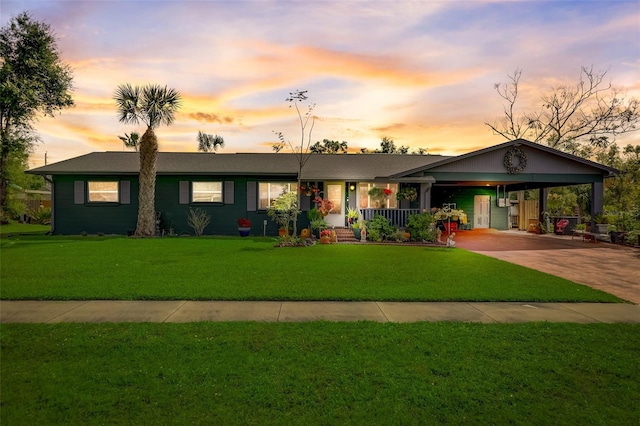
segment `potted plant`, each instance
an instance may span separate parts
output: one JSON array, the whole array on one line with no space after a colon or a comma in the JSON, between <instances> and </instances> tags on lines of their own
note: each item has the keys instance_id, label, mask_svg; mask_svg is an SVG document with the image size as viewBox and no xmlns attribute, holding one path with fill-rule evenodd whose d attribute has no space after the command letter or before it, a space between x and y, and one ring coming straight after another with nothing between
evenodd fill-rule
<instances>
[{"instance_id":1,"label":"potted plant","mask_svg":"<svg viewBox=\"0 0 640 426\"><path fill-rule=\"evenodd\" d=\"M362 234L362 230L364 227L364 223L361 223L357 222L352 225L352 228L354 235L355 238L360 241L361 239Z\"/></svg>"},{"instance_id":2,"label":"potted plant","mask_svg":"<svg viewBox=\"0 0 640 426\"><path fill-rule=\"evenodd\" d=\"M625 236L625 232L622 232L618 231L618 229L616 225L609 224L607 230L610 236L611 243L618 244L624 244Z\"/></svg>"},{"instance_id":3,"label":"potted plant","mask_svg":"<svg viewBox=\"0 0 640 426\"><path fill-rule=\"evenodd\" d=\"M600 213L595 215L594 214L593 220L595 221L598 232L598 233L603 234L607 234L608 222L607 218L604 214Z\"/></svg>"},{"instance_id":4,"label":"potted plant","mask_svg":"<svg viewBox=\"0 0 640 426\"><path fill-rule=\"evenodd\" d=\"M579 231L586 231L587 226L586 223L579 223L575 225L574 230Z\"/></svg>"},{"instance_id":5,"label":"potted plant","mask_svg":"<svg viewBox=\"0 0 640 426\"><path fill-rule=\"evenodd\" d=\"M309 182L305 183L307 184L302 184L300 188L301 193L302 193L307 196L311 196L318 192L318 189L316 185Z\"/></svg>"},{"instance_id":6,"label":"potted plant","mask_svg":"<svg viewBox=\"0 0 640 426\"><path fill-rule=\"evenodd\" d=\"M417 198L417 192L416 188L409 186L398 191L396 195L397 200L402 200L415 201Z\"/></svg>"},{"instance_id":7,"label":"potted plant","mask_svg":"<svg viewBox=\"0 0 640 426\"><path fill-rule=\"evenodd\" d=\"M374 186L370 190L369 188L368 194L374 202L375 203L377 208L384 208L385 206L384 201L385 195L385 191L384 193L383 188Z\"/></svg>"},{"instance_id":8,"label":"potted plant","mask_svg":"<svg viewBox=\"0 0 640 426\"><path fill-rule=\"evenodd\" d=\"M279 225L279 236L288 235L290 224L293 220L300 212L300 211L297 201L297 194L294 192L288 192L283 194L274 200L272 205L267 210L267 215Z\"/></svg>"},{"instance_id":9,"label":"potted plant","mask_svg":"<svg viewBox=\"0 0 640 426\"><path fill-rule=\"evenodd\" d=\"M320 240L321 244L329 244L331 241L331 231L327 229L325 229L320 232Z\"/></svg>"},{"instance_id":10,"label":"potted plant","mask_svg":"<svg viewBox=\"0 0 640 426\"><path fill-rule=\"evenodd\" d=\"M238 226L238 230L239 234L241 237L245 237L249 235L251 228L251 224L250 220L244 217L241 217L237 222Z\"/></svg>"},{"instance_id":11,"label":"potted plant","mask_svg":"<svg viewBox=\"0 0 640 426\"><path fill-rule=\"evenodd\" d=\"M355 208L357 209L348 208L347 214L346 215L348 220L348 224L351 226L357 222L359 218L359 209Z\"/></svg>"},{"instance_id":12,"label":"potted plant","mask_svg":"<svg viewBox=\"0 0 640 426\"><path fill-rule=\"evenodd\" d=\"M320 218L312 221L311 221L310 225L311 229L315 232L316 237L319 238L320 236L320 231L328 226L328 224L324 218Z\"/></svg>"},{"instance_id":13,"label":"potted plant","mask_svg":"<svg viewBox=\"0 0 640 426\"><path fill-rule=\"evenodd\" d=\"M316 238L320 238L320 231L328 226L326 221L320 211L315 207L307 211L307 216L309 220L310 227Z\"/></svg>"}]
</instances>

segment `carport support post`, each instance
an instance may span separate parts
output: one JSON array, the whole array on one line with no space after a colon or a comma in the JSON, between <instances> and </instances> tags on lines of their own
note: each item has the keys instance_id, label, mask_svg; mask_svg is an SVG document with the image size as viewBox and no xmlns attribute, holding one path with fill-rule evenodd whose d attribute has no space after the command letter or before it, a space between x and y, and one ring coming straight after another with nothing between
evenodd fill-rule
<instances>
[{"instance_id":1,"label":"carport support post","mask_svg":"<svg viewBox=\"0 0 640 426\"><path fill-rule=\"evenodd\" d=\"M542 232L542 228L545 224L544 217L543 213L547 211L548 204L548 200L549 188L545 187L538 187L539 194L538 211L538 220L540 228L540 232ZM545 231L546 233L546 228Z\"/></svg>"},{"instance_id":2,"label":"carport support post","mask_svg":"<svg viewBox=\"0 0 640 426\"><path fill-rule=\"evenodd\" d=\"M603 213L603 192L604 194L603 182L593 182L591 185L591 209L590 213L591 217L591 232L596 232L597 227L595 223L594 218L597 214Z\"/></svg>"},{"instance_id":3,"label":"carport support post","mask_svg":"<svg viewBox=\"0 0 640 426\"><path fill-rule=\"evenodd\" d=\"M430 211L431 207L431 191L432 183L420 183L420 207L422 211Z\"/></svg>"},{"instance_id":4,"label":"carport support post","mask_svg":"<svg viewBox=\"0 0 640 426\"><path fill-rule=\"evenodd\" d=\"M548 198L550 190L550 188L546 187L542 187L544 188L540 188L539 206L540 210L540 217L542 223L542 213L548 211Z\"/></svg>"}]
</instances>

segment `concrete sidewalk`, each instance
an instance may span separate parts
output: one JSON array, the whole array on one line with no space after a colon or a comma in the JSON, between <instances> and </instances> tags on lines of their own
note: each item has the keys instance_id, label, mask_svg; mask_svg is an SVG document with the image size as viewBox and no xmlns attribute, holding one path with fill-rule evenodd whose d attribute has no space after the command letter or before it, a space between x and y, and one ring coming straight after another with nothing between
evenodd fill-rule
<instances>
[{"instance_id":1,"label":"concrete sidewalk","mask_svg":"<svg viewBox=\"0 0 640 426\"><path fill-rule=\"evenodd\" d=\"M123 322L187 322L248 321L271 322L340 321L411 322L425 321L429 322L446 321L493 323L512 323L538 321L583 323L640 323L640 306L629 304L579 303L522 303L510 302L490 303L458 302L302 302L254 301L0 301L0 323Z\"/></svg>"}]
</instances>

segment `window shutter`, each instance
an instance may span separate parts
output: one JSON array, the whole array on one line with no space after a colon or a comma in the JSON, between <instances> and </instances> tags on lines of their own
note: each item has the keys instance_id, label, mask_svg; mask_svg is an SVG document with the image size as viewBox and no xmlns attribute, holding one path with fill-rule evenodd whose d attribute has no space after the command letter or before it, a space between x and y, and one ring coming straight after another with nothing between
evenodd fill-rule
<instances>
[{"instance_id":1,"label":"window shutter","mask_svg":"<svg viewBox=\"0 0 640 426\"><path fill-rule=\"evenodd\" d=\"M179 204L189 204L189 181L180 181L179 184Z\"/></svg>"},{"instance_id":2,"label":"window shutter","mask_svg":"<svg viewBox=\"0 0 640 426\"><path fill-rule=\"evenodd\" d=\"M234 181L225 181L224 184L224 203L227 204L234 204Z\"/></svg>"},{"instance_id":3,"label":"window shutter","mask_svg":"<svg viewBox=\"0 0 640 426\"><path fill-rule=\"evenodd\" d=\"M253 181L249 181L251 182L247 182L247 211L257 211L257 182Z\"/></svg>"},{"instance_id":4,"label":"window shutter","mask_svg":"<svg viewBox=\"0 0 640 426\"><path fill-rule=\"evenodd\" d=\"M125 181L120 181L120 203L123 204L130 204L130 184L131 182L127 180L123 180Z\"/></svg>"},{"instance_id":5,"label":"window shutter","mask_svg":"<svg viewBox=\"0 0 640 426\"><path fill-rule=\"evenodd\" d=\"M85 202L85 188L84 181L75 181L74 184L74 204L84 204Z\"/></svg>"},{"instance_id":6,"label":"window shutter","mask_svg":"<svg viewBox=\"0 0 640 426\"><path fill-rule=\"evenodd\" d=\"M302 194L300 203L300 207L301 211L309 211L310 209L311 201L310 203L311 198Z\"/></svg>"}]
</instances>

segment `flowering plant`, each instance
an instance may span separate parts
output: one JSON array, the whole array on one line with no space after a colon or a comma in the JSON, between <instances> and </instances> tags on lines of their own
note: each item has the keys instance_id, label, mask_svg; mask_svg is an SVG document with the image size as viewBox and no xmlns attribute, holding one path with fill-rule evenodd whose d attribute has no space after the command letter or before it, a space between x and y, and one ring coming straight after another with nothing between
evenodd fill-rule
<instances>
[{"instance_id":1,"label":"flowering plant","mask_svg":"<svg viewBox=\"0 0 640 426\"><path fill-rule=\"evenodd\" d=\"M417 192L416 188L412 187L406 187L401 190L397 192L396 196L398 200L402 200L403 199L411 201L415 201L417 198Z\"/></svg>"},{"instance_id":2,"label":"flowering plant","mask_svg":"<svg viewBox=\"0 0 640 426\"><path fill-rule=\"evenodd\" d=\"M308 182L306 184L302 184L300 187L300 192L305 194L309 196L313 194L318 194L319 190L317 186Z\"/></svg>"},{"instance_id":3,"label":"flowering plant","mask_svg":"<svg viewBox=\"0 0 640 426\"><path fill-rule=\"evenodd\" d=\"M374 186L369 189L368 194L375 203L377 208L385 208L385 200L392 191L386 188L384 189L380 187ZM389 193L386 192L389 191Z\"/></svg>"},{"instance_id":4,"label":"flowering plant","mask_svg":"<svg viewBox=\"0 0 640 426\"><path fill-rule=\"evenodd\" d=\"M458 218L464 214L463 210L452 209L446 208L442 208L444 209L437 210L434 215L434 217L438 220L445 220L454 217Z\"/></svg>"},{"instance_id":5,"label":"flowering plant","mask_svg":"<svg viewBox=\"0 0 640 426\"><path fill-rule=\"evenodd\" d=\"M385 196L387 197L391 195L392 194L392 190L387 188L384 188L383 191Z\"/></svg>"},{"instance_id":6,"label":"flowering plant","mask_svg":"<svg viewBox=\"0 0 640 426\"><path fill-rule=\"evenodd\" d=\"M334 208L334 203L330 200L319 197L315 197L313 201L315 204L316 202L317 209L322 217L323 217L329 214Z\"/></svg>"},{"instance_id":7,"label":"flowering plant","mask_svg":"<svg viewBox=\"0 0 640 426\"><path fill-rule=\"evenodd\" d=\"M331 237L331 233L330 230L326 229L321 231L320 236L321 238L325 237L329 238Z\"/></svg>"},{"instance_id":8,"label":"flowering plant","mask_svg":"<svg viewBox=\"0 0 640 426\"><path fill-rule=\"evenodd\" d=\"M238 227L243 228L247 228L251 227L251 223L250 220L244 217L242 217L237 221Z\"/></svg>"}]
</instances>

